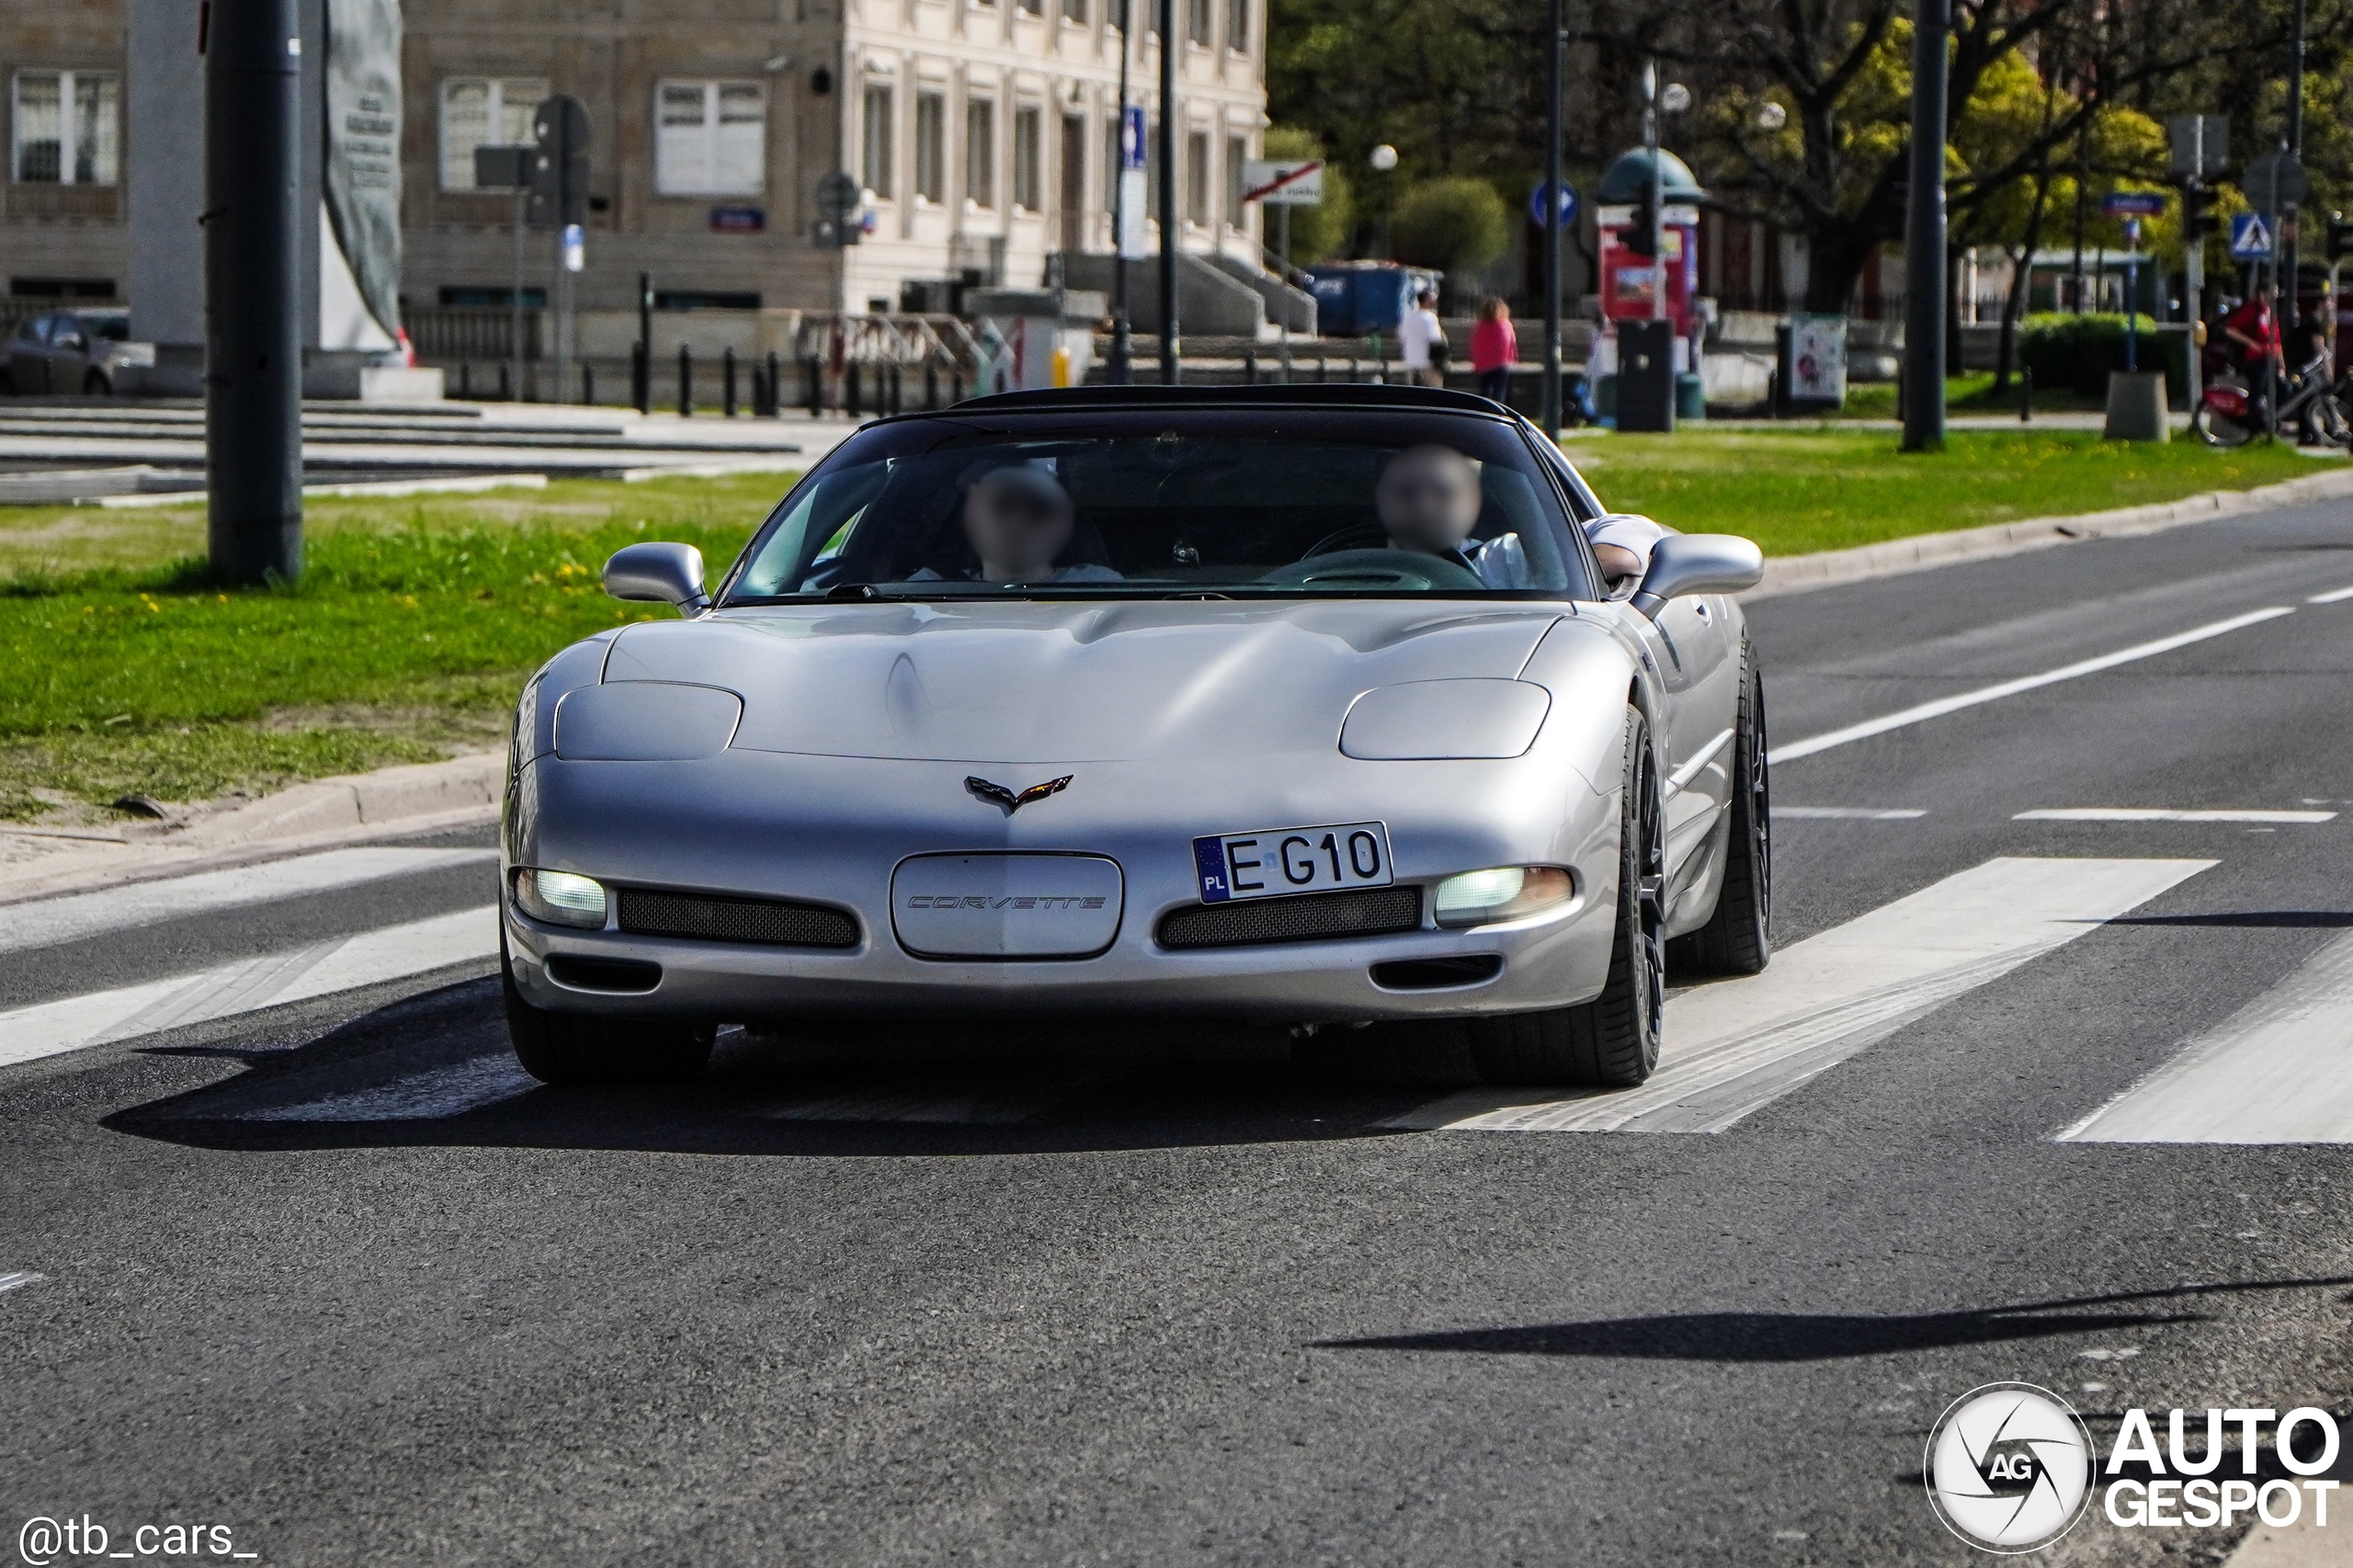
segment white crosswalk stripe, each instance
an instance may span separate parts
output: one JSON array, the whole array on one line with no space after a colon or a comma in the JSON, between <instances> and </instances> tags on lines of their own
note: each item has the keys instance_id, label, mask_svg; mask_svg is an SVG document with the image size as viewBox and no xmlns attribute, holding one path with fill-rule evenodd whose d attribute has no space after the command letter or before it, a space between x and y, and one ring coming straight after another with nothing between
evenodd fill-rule
<instances>
[{"instance_id":1,"label":"white crosswalk stripe","mask_svg":"<svg viewBox=\"0 0 2353 1568\"><path fill-rule=\"evenodd\" d=\"M1995 858L1782 950L1763 974L1681 992L1667 1003L1663 1067L1641 1088L1557 1096L1479 1089L1444 1096L1385 1123L1412 1131L1720 1132L1951 1000L2076 938L2217 863L2207 859Z\"/></svg>"},{"instance_id":2,"label":"white crosswalk stripe","mask_svg":"<svg viewBox=\"0 0 2353 1568\"><path fill-rule=\"evenodd\" d=\"M2266 1144L2353 1142L2353 932L2335 938L2288 977L2189 1045L2174 1061L2057 1136L2062 1142Z\"/></svg>"},{"instance_id":3,"label":"white crosswalk stripe","mask_svg":"<svg viewBox=\"0 0 2353 1568\"><path fill-rule=\"evenodd\" d=\"M497 951L496 909L486 905L170 978L0 1013L0 1067L73 1051L426 972L460 963L492 960Z\"/></svg>"}]
</instances>

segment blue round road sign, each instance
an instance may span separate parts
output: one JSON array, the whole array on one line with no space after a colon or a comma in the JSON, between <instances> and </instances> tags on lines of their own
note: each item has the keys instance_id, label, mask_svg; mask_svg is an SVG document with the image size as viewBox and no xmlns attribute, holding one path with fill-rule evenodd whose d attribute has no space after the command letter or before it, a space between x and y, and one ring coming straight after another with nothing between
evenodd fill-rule
<instances>
[{"instance_id":1,"label":"blue round road sign","mask_svg":"<svg viewBox=\"0 0 2353 1568\"><path fill-rule=\"evenodd\" d=\"M1565 227L1574 222L1578 209L1578 195L1574 187L1565 181L1555 187L1555 199L1549 203L1547 199L1548 193L1545 184L1540 181L1531 189L1528 204L1530 220L1540 227L1548 222L1548 206L1556 210L1549 216L1555 226Z\"/></svg>"}]
</instances>

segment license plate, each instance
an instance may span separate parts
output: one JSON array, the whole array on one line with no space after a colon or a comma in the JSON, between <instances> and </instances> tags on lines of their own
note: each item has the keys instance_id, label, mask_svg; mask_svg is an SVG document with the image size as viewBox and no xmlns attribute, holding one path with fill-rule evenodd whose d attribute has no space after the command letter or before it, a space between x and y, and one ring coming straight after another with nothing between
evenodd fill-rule
<instances>
[{"instance_id":1,"label":"license plate","mask_svg":"<svg viewBox=\"0 0 2353 1568\"><path fill-rule=\"evenodd\" d=\"M1382 823L1366 823L1254 830L1195 839L1194 846L1203 902L1210 903L1387 885L1393 881L1389 845Z\"/></svg>"}]
</instances>

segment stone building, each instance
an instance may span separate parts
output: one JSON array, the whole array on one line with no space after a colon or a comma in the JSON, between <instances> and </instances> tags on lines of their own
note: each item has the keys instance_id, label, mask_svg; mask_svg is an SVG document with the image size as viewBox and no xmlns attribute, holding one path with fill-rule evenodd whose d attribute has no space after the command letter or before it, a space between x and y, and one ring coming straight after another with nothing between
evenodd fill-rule
<instances>
[{"instance_id":1,"label":"stone building","mask_svg":"<svg viewBox=\"0 0 2353 1568\"><path fill-rule=\"evenodd\" d=\"M943 303L947 280L1036 283L1053 252L1110 248L1122 0L408 0L403 57L403 299L408 311L506 303L514 276L509 198L474 187L474 146L529 140L532 108L550 92L577 95L592 119L592 206L576 302L589 312L632 306L638 272L651 272L665 307L874 311ZM8 93L6 193L0 238L12 313L60 298L132 299L142 274L129 236L142 117L133 95L191 97L202 68L188 40L200 0L0 0L0 74ZM1257 257L1257 216L1239 201L1242 160L1256 153L1264 115L1265 0L1176 0L1179 85L1178 194L1187 249ZM869 193L863 242L839 254L813 243L817 181L840 167ZM1156 111L1159 39L1140 15L1131 59L1132 97ZM525 301L543 298L554 260L551 235L525 238ZM168 264L184 276L199 249L194 233ZM175 147L176 165L200 182L201 155ZM306 38L324 0L304 0Z\"/></svg>"}]
</instances>

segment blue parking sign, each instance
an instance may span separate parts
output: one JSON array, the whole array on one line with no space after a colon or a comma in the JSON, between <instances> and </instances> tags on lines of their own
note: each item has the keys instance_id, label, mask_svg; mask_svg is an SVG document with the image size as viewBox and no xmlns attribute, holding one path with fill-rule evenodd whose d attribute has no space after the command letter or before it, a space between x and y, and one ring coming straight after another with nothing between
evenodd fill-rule
<instances>
[{"instance_id":1,"label":"blue parking sign","mask_svg":"<svg viewBox=\"0 0 2353 1568\"><path fill-rule=\"evenodd\" d=\"M1529 210L1531 222L1540 228L1546 224L1549 216L1555 226L1566 228L1574 222L1578 209L1578 196L1574 187L1565 181L1553 187L1553 199L1548 203L1546 185L1540 181L1529 191Z\"/></svg>"},{"instance_id":2,"label":"blue parking sign","mask_svg":"<svg viewBox=\"0 0 2353 1568\"><path fill-rule=\"evenodd\" d=\"M2261 213L2241 213L2231 218L2229 252L2233 258L2243 261L2268 261L2273 258L2274 244L2270 226Z\"/></svg>"}]
</instances>

